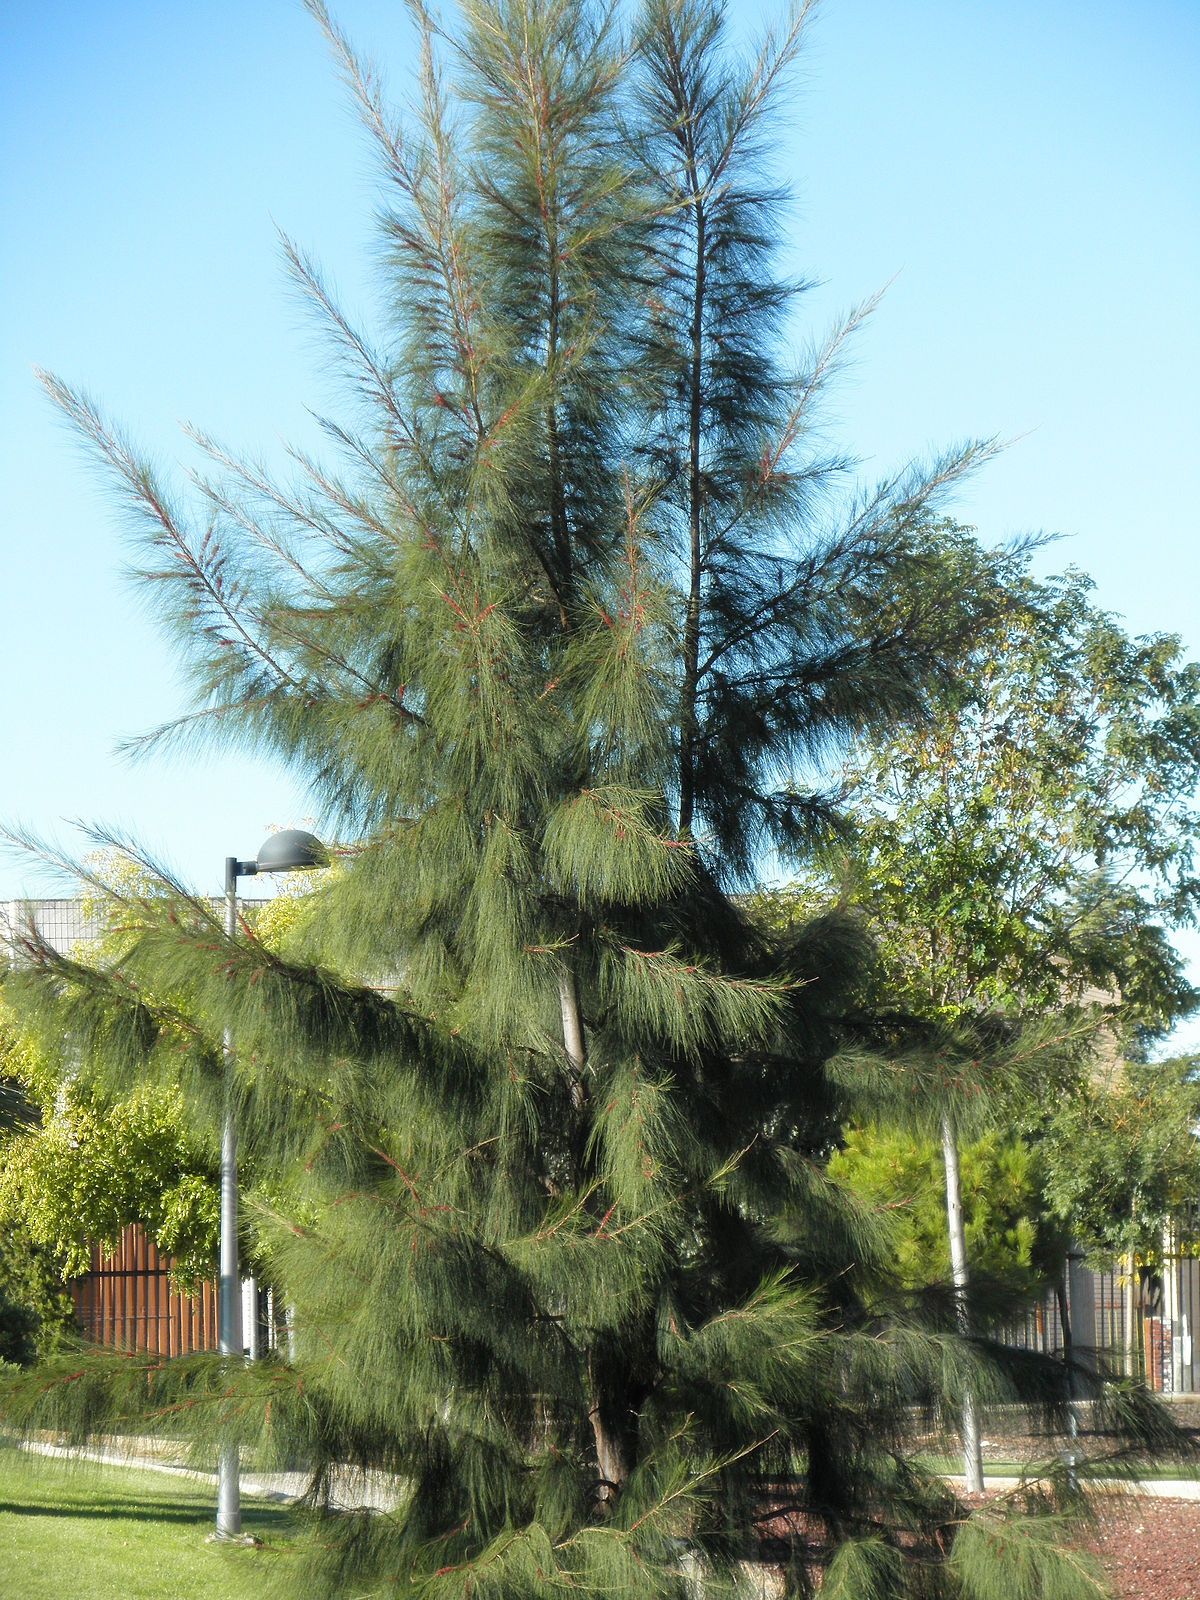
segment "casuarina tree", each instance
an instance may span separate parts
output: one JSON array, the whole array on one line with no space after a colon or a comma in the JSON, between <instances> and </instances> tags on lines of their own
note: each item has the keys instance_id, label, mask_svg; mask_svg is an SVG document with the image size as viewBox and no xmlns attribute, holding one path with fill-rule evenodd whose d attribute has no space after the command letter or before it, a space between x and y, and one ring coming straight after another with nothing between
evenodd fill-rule
<instances>
[{"instance_id":1,"label":"casuarina tree","mask_svg":"<svg viewBox=\"0 0 1200 1600\"><path fill-rule=\"evenodd\" d=\"M413 116L397 126L369 69L312 0L382 158L393 328L379 347L349 324L305 254L286 243L290 269L323 318L357 405L286 484L201 437L213 467L180 499L81 395L52 378L49 390L110 465L143 533L148 591L192 676L194 706L152 743L241 745L274 754L304 774L347 859L281 954L175 887L127 902L123 948L103 964L70 963L31 939L12 999L47 1042L68 1031L80 1070L115 1086L149 1078L179 1084L198 1135L212 1142L229 1091L260 1186L259 1244L294 1311L294 1361L80 1359L9 1387L9 1417L81 1435L135 1419L205 1441L234 1432L259 1458L311 1466L310 1529L283 1564L289 1592L444 1596L675 1595L737 1586L768 1532L792 1593L806 1593L823 1565L827 1594L991 1594L1007 1562L1052 1596L1095 1592L1046 1519L961 1518L946 1490L904 1459L913 1416L950 1404L969 1371L977 1388L1014 1382L948 1327L886 1298L887 1262L867 1214L822 1171L840 1109L825 1071L863 952L853 927L827 916L775 940L749 924L735 896L767 849L801 855L827 815L818 764L843 739L915 717L994 593L989 560L949 567L928 531L939 497L988 452L975 444L858 493L819 443L812 415L855 317L807 359L789 362L792 289L774 275L780 199L764 169L771 106L800 45L804 8L749 58L735 53L714 0L649 0L633 15L584 0L467 0L448 32L414 4L423 53ZM390 1473L389 1513L334 1511L329 1484L342 1463ZM228 1025L238 1046L227 1075L216 1043Z\"/></svg>"}]
</instances>

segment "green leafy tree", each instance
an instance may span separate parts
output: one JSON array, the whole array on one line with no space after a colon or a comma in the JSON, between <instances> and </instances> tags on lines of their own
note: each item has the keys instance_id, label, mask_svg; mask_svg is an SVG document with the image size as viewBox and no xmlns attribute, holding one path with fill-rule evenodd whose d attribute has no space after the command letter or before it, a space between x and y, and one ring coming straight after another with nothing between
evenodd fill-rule
<instances>
[{"instance_id":1,"label":"green leafy tree","mask_svg":"<svg viewBox=\"0 0 1200 1600\"><path fill-rule=\"evenodd\" d=\"M1184 660L1180 641L1171 635L1134 639L1090 601L1091 580L1077 570L1041 583L1018 570L1009 577L1014 601L972 647L936 718L888 740L862 744L847 772L862 871L857 896L880 931L888 976L924 1014L951 1020L990 1008L1004 1012L1059 1009L1071 999L1103 998L1127 1041L1140 1029L1160 1034L1196 1002L1165 932L1193 919L1199 892L1194 853L1200 820L1194 797L1200 769L1200 666Z\"/></svg>"},{"instance_id":2,"label":"green leafy tree","mask_svg":"<svg viewBox=\"0 0 1200 1600\"><path fill-rule=\"evenodd\" d=\"M1195 1248L1200 1210L1200 1092L1194 1056L1152 1063L1130 1062L1115 1074L1097 1075L1046 1119L1039 1151L1047 1204L1068 1224L1078 1245L1100 1267L1121 1263L1126 1279L1124 1344L1127 1370L1145 1370L1140 1344L1145 1283L1161 1265L1168 1243L1174 1248Z\"/></svg>"},{"instance_id":3,"label":"green leafy tree","mask_svg":"<svg viewBox=\"0 0 1200 1600\"><path fill-rule=\"evenodd\" d=\"M788 291L771 273L778 201L763 164L769 104L798 46L803 12L748 61L728 50L718 3L648 0L624 33L618 12L580 0L471 0L449 44L454 77L442 83L437 28L417 5L425 50L413 126L396 128L370 72L315 5L383 158L397 343L384 354L349 326L303 254L288 246L291 270L324 316L361 404L358 421L328 425L343 467L300 459L301 483L280 485L218 447L197 501L179 499L83 398L52 379L51 391L112 468L146 538L155 602L193 676L194 708L157 740L246 741L295 765L354 854L282 955L244 928L229 940L211 907L160 876L161 894L127 894L123 947L107 962L76 964L42 946L9 987L40 1038L70 1033L84 1083L173 1083L210 1148L229 1095L249 1160L280 1196L258 1219L265 1250L296 1311L295 1364L88 1362L4 1385L9 1420L85 1433L138 1418L313 1466L313 1528L287 1560L287 1585L316 1594L674 1596L739 1587L748 1536L788 1496L827 1529L837 1585L885 1570L894 1593L995 1594L1014 1548L1049 1598L1096 1593L1080 1566L1045 1544L1050 1523L1008 1540L964 1534L946 1490L903 1459L914 1408L944 1407L967 1378L1016 1397L1018 1381L899 1299L885 1311L886 1253L865 1210L822 1170L843 1109L827 1073L862 944L836 916L771 939L731 897L766 845L802 853L827 805L800 781L840 739L915 715L994 596L995 564L961 546L955 567L932 532L938 496L987 452L975 447L846 497L810 418L839 341L794 373L781 360ZM334 1511L331 1470L345 1461L393 1473L399 1505L386 1517ZM814 1555L796 1538L786 1554L791 1592L808 1592ZM237 1047L227 1071L217 1042L228 1025Z\"/></svg>"},{"instance_id":4,"label":"green leafy tree","mask_svg":"<svg viewBox=\"0 0 1200 1600\"><path fill-rule=\"evenodd\" d=\"M23 1035L10 1011L0 1009L0 1026L14 1107L10 1130L0 1137L0 1222L13 1239L21 1238L58 1281L87 1272L94 1248L115 1252L125 1228L137 1223L172 1261L173 1274L182 1287L192 1287L214 1275L217 1258L219 1209L216 1152L191 1133L179 1087L170 1083L143 1082L119 1091L85 1073L61 1040L47 1039L42 1047ZM91 881L83 901L84 917L102 931L78 957L120 965L125 944L125 911L128 900L161 891L153 876L121 850L106 849L88 862ZM312 915L311 902L320 886L312 874L294 874L276 898L244 911L257 937L274 950L299 937ZM259 1268L253 1228L247 1238L249 1268ZM254 1195L255 1174L243 1171L242 1183Z\"/></svg>"},{"instance_id":5,"label":"green leafy tree","mask_svg":"<svg viewBox=\"0 0 1200 1600\"><path fill-rule=\"evenodd\" d=\"M1026 573L1026 555L1016 553L1007 576L1010 603L973 644L935 719L859 746L845 774L857 833L845 890L880 940L882 992L944 1037L925 1073L918 1122L939 1115L952 1269L966 1326L969 1273L957 1150L963 1131L999 1114L1032 1122L1085 1079L1091 1054L1063 1048L1024 1052L1017 1075L1003 1073L974 1024L988 1017L1048 1023L1060 1046L1083 1027L1088 1005L1104 1026L1095 1048L1108 1053L1162 1031L1196 1003L1167 930L1193 917L1198 885L1194 872L1195 792L1200 772L1200 668L1184 660L1177 638L1132 639L1090 600L1091 581L1076 571L1041 583ZM981 1482L977 1426L969 1399L962 1418L969 1478Z\"/></svg>"},{"instance_id":6,"label":"green leafy tree","mask_svg":"<svg viewBox=\"0 0 1200 1600\"><path fill-rule=\"evenodd\" d=\"M0 1361L26 1366L38 1356L50 1354L75 1325L73 1306L52 1253L34 1236L19 1210L9 1210L0 1200ZM38 1124L39 1108L27 1089L34 1056L8 1008L0 1001L0 1185L7 1150Z\"/></svg>"},{"instance_id":7,"label":"green leafy tree","mask_svg":"<svg viewBox=\"0 0 1200 1600\"><path fill-rule=\"evenodd\" d=\"M142 1082L119 1094L81 1073L67 1037L31 1038L6 1007L3 1018L10 1070L29 1113L0 1143L0 1224L23 1232L60 1278L69 1278L88 1271L95 1247L114 1252L126 1227L138 1223L173 1262L178 1280L188 1286L211 1276L216 1258L218 1204L214 1162L188 1132L179 1087ZM122 910L129 896L155 892L155 884L134 860L117 850L106 850L89 861L90 888L83 901L84 916L102 930L89 951L73 951L74 958L119 962L123 947Z\"/></svg>"},{"instance_id":8,"label":"green leafy tree","mask_svg":"<svg viewBox=\"0 0 1200 1600\"><path fill-rule=\"evenodd\" d=\"M994 1128L963 1145L960 1154L965 1239L974 1275L982 1276L993 1296L999 1290L1006 1307L1036 1298L1056 1278L1067 1243L1058 1217L1050 1210L1039 1155L1027 1142ZM851 1128L829 1162L831 1176L891 1215L897 1272L903 1285L916 1292L946 1279L948 1259L943 1159L939 1145L896 1130Z\"/></svg>"},{"instance_id":9,"label":"green leafy tree","mask_svg":"<svg viewBox=\"0 0 1200 1600\"><path fill-rule=\"evenodd\" d=\"M29 1230L18 1219L6 1219L0 1234L0 1361L25 1366L38 1358L52 1355L62 1342L76 1331L74 1307L50 1254L32 1238Z\"/></svg>"},{"instance_id":10,"label":"green leafy tree","mask_svg":"<svg viewBox=\"0 0 1200 1600\"><path fill-rule=\"evenodd\" d=\"M76 1088L45 1123L0 1147L0 1218L21 1218L32 1240L45 1251L65 1278L88 1271L94 1246L115 1250L127 1225L140 1223L164 1252L174 1256L177 1275L187 1283L211 1276L215 1255L217 1195L211 1171L185 1135L179 1091L143 1090L113 1101Z\"/></svg>"},{"instance_id":11,"label":"green leafy tree","mask_svg":"<svg viewBox=\"0 0 1200 1600\"><path fill-rule=\"evenodd\" d=\"M1195 1056L1150 1063L1129 1063L1114 1081L1091 1081L1084 1092L1062 1106L1049 1123L1043 1151L1046 1168L1045 1193L1062 1218L1069 1221L1076 1241L1097 1265L1107 1266L1115 1259L1131 1255L1153 1259L1161 1252L1164 1230L1195 1216L1200 1195L1200 1087Z\"/></svg>"}]
</instances>

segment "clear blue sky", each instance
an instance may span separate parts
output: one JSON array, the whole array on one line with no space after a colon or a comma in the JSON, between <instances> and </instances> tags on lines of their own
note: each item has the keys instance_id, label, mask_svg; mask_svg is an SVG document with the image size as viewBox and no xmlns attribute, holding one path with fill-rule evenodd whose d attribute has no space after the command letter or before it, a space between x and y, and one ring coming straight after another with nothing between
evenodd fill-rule
<instances>
[{"instance_id":1,"label":"clear blue sky","mask_svg":"<svg viewBox=\"0 0 1200 1600\"><path fill-rule=\"evenodd\" d=\"M276 460L282 439L312 440L306 409L334 403L306 318L282 282L274 222L322 258L348 305L370 317L379 300L371 262L374 167L316 29L296 1L12 0L0 21L0 460L4 553L0 594L0 817L71 837L59 819L81 816L124 826L167 855L196 886L215 890L226 853L252 854L268 826L305 818L306 799L265 763L127 764L113 754L114 742L182 709L172 661L122 571L123 530L101 485L33 383L34 363L86 386L164 462L185 457L178 420ZM1082 564L1134 631L1175 630L1200 654L1197 411L1200 261L1200 7L1195 0L828 0L812 30L802 81L778 149L797 191L789 263L824 283L803 305L812 330L894 278L834 408L839 438L875 473L965 435L997 433L1020 440L963 495L957 511L990 538L1041 528L1068 536L1049 564ZM339 0L336 15L402 94L411 46L400 0ZM46 890L25 865L1 861L0 897ZM783 7L733 0L739 27Z\"/></svg>"}]
</instances>

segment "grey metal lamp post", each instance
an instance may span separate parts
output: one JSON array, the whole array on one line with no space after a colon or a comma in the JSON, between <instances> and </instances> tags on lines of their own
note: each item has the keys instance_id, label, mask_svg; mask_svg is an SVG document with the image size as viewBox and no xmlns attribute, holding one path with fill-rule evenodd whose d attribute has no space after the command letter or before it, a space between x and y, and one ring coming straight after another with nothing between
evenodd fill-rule
<instances>
[{"instance_id":1,"label":"grey metal lamp post","mask_svg":"<svg viewBox=\"0 0 1200 1600\"><path fill-rule=\"evenodd\" d=\"M224 1037L226 1085L222 1135L220 1179L220 1237L218 1303L219 1348L222 1355L230 1357L243 1355L242 1307L238 1239L237 1133L233 1106L231 1065L234 1046L232 1027L226 1026ZM238 879L244 876L309 869L328 865L328 853L315 835L299 830L285 830L271 836L261 848L255 861L243 861L231 856L225 860L225 932L231 940L236 936ZM218 1468L217 1538L237 1538L241 1531L239 1446L228 1439L220 1448Z\"/></svg>"}]
</instances>

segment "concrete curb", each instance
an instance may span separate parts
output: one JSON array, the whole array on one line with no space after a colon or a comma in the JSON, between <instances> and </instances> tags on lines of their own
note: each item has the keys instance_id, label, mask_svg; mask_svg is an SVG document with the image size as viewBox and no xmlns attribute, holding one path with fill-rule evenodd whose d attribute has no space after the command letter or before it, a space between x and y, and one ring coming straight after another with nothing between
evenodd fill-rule
<instances>
[{"instance_id":1,"label":"concrete curb","mask_svg":"<svg viewBox=\"0 0 1200 1600\"><path fill-rule=\"evenodd\" d=\"M1200 1501L1200 1481L1192 1479L1143 1479L1093 1478L1085 1480L1085 1486L1091 1492L1144 1496L1189 1501ZM1017 1489L1024 1483L1034 1483L1038 1481L1036 1476L1025 1479L1010 1475L1002 1476L989 1474L984 1470L984 1488L1005 1491ZM965 1489L965 1478L961 1475L945 1475L943 1480L959 1490Z\"/></svg>"}]
</instances>

